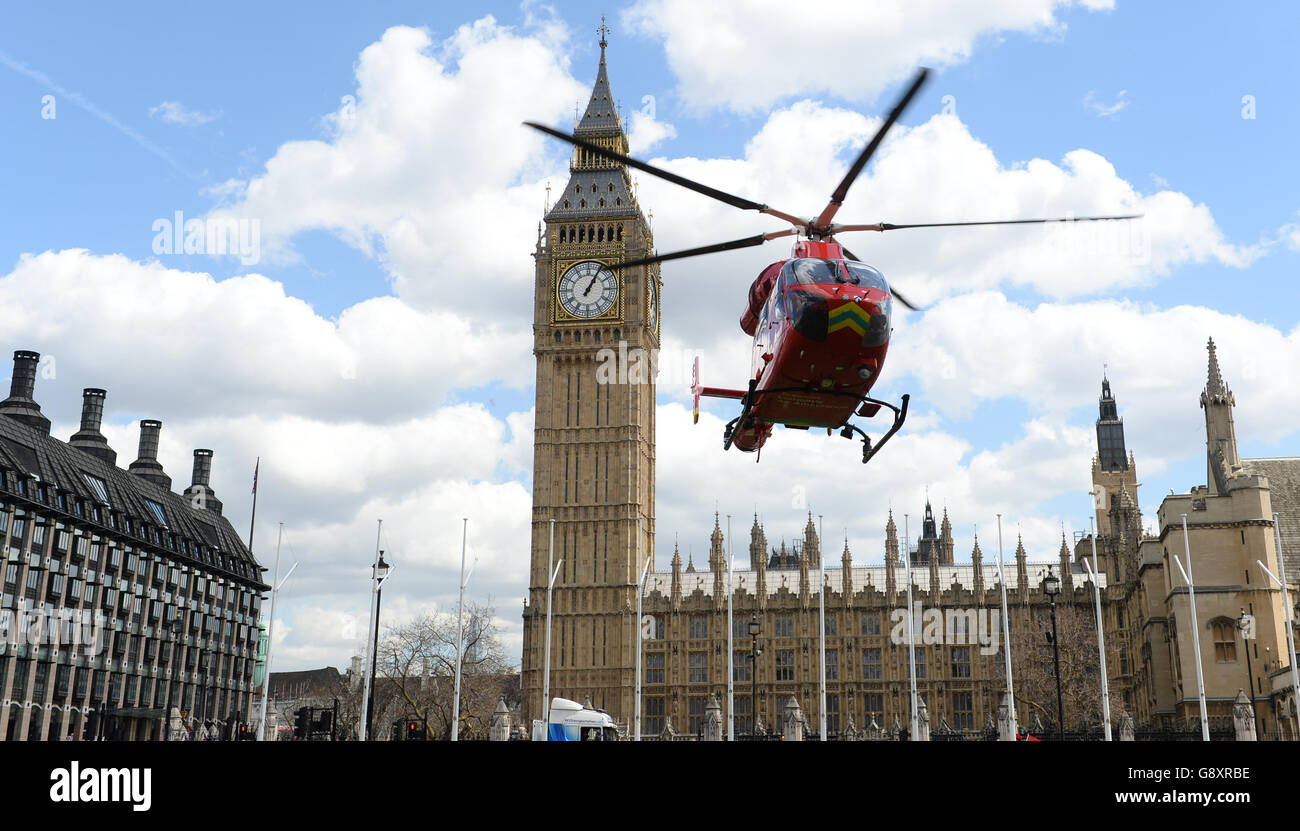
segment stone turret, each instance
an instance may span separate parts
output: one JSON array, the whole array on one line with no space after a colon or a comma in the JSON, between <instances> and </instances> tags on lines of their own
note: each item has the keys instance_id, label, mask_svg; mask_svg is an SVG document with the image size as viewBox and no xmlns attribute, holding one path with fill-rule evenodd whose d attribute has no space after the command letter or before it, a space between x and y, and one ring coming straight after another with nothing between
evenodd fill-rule
<instances>
[{"instance_id":1,"label":"stone turret","mask_svg":"<svg viewBox=\"0 0 1300 831\"><path fill-rule=\"evenodd\" d=\"M1027 555L1023 545L1023 538L1018 532L1018 540L1015 554L1017 573L1018 596L1022 605L1028 604L1030 590L1027 567Z\"/></svg>"},{"instance_id":2,"label":"stone turret","mask_svg":"<svg viewBox=\"0 0 1300 831\"><path fill-rule=\"evenodd\" d=\"M682 601L682 566L679 549L675 543L671 566L671 602L674 609L679 609Z\"/></svg>"},{"instance_id":3,"label":"stone turret","mask_svg":"<svg viewBox=\"0 0 1300 831\"><path fill-rule=\"evenodd\" d=\"M898 591L896 574L899 558L899 547L897 533L897 527L890 509L886 529L885 559L886 573L886 594L888 602L892 606L896 603L897 591Z\"/></svg>"},{"instance_id":4,"label":"stone turret","mask_svg":"<svg viewBox=\"0 0 1300 831\"><path fill-rule=\"evenodd\" d=\"M713 599L714 609L724 608L726 603L726 584L727 562L724 546L724 536L720 526L720 515L715 510L715 527L711 535L709 563L714 579Z\"/></svg>"},{"instance_id":5,"label":"stone turret","mask_svg":"<svg viewBox=\"0 0 1300 831\"><path fill-rule=\"evenodd\" d=\"M1072 592L1074 587L1071 566L1071 556L1066 539L1064 529L1062 529L1061 546L1059 553L1060 572L1062 592L1068 594Z\"/></svg>"},{"instance_id":6,"label":"stone turret","mask_svg":"<svg viewBox=\"0 0 1300 831\"><path fill-rule=\"evenodd\" d=\"M977 602L982 598L985 588L983 570L982 552L979 545L978 536L976 532L971 558L974 569L973 584L974 591Z\"/></svg>"},{"instance_id":7,"label":"stone turret","mask_svg":"<svg viewBox=\"0 0 1300 831\"><path fill-rule=\"evenodd\" d=\"M841 561L841 582L842 580L841 592L843 601L846 606L851 605L852 589L851 555L846 535Z\"/></svg>"},{"instance_id":8,"label":"stone turret","mask_svg":"<svg viewBox=\"0 0 1300 831\"><path fill-rule=\"evenodd\" d=\"M1206 386L1200 397L1200 405L1205 411L1207 459L1207 482L1211 496L1226 493L1226 481L1242 466L1238 451L1233 415L1236 398L1223 380L1214 343L1211 338L1208 343L1208 374Z\"/></svg>"}]
</instances>

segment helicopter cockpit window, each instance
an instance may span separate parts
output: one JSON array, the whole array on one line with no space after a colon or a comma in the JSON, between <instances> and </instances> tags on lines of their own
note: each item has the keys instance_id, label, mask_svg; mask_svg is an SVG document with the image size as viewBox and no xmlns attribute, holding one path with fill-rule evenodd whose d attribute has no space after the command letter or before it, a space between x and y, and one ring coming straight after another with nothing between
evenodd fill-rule
<instances>
[{"instance_id":1,"label":"helicopter cockpit window","mask_svg":"<svg viewBox=\"0 0 1300 831\"><path fill-rule=\"evenodd\" d=\"M808 258L801 258L790 261L783 270L782 281L785 287L803 283L826 283L843 282L843 276L836 263L824 260Z\"/></svg>"},{"instance_id":2,"label":"helicopter cockpit window","mask_svg":"<svg viewBox=\"0 0 1300 831\"><path fill-rule=\"evenodd\" d=\"M850 261L846 261L846 265L850 282L859 285L887 292L887 284L882 274L874 268L863 263Z\"/></svg>"}]
</instances>

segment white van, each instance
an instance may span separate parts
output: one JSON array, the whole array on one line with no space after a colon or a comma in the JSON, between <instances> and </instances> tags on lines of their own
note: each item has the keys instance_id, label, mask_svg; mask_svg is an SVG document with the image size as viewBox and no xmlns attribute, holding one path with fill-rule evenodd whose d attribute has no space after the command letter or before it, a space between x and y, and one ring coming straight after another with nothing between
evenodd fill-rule
<instances>
[{"instance_id":1,"label":"white van","mask_svg":"<svg viewBox=\"0 0 1300 831\"><path fill-rule=\"evenodd\" d=\"M574 701L557 697L551 702L549 724L541 720L533 720L532 741L617 741L619 737L613 719L601 710L589 709Z\"/></svg>"}]
</instances>

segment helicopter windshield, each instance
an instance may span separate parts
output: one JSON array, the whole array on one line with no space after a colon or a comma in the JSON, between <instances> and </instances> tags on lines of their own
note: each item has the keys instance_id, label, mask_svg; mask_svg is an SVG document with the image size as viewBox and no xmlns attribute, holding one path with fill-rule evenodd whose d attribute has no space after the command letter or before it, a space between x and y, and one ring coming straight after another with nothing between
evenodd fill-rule
<instances>
[{"instance_id":1,"label":"helicopter windshield","mask_svg":"<svg viewBox=\"0 0 1300 831\"><path fill-rule=\"evenodd\" d=\"M785 287L801 284L820 283L835 283L856 285L887 291L887 285L880 272L868 265L853 261L844 261L842 266L840 261L808 258L790 260L783 269L782 280Z\"/></svg>"}]
</instances>

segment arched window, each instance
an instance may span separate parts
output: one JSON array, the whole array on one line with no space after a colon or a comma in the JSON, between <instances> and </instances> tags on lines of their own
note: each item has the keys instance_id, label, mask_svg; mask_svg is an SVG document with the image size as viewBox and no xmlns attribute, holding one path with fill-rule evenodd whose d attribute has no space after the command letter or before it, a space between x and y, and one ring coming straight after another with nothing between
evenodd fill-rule
<instances>
[{"instance_id":1,"label":"arched window","mask_svg":"<svg viewBox=\"0 0 1300 831\"><path fill-rule=\"evenodd\" d=\"M585 198L581 200L580 201L580 207L582 208L586 208L586 202Z\"/></svg>"},{"instance_id":2,"label":"arched window","mask_svg":"<svg viewBox=\"0 0 1300 831\"><path fill-rule=\"evenodd\" d=\"M622 225L619 225L617 231L617 240L621 242L623 239L623 235L622 231L623 231Z\"/></svg>"},{"instance_id":3,"label":"arched window","mask_svg":"<svg viewBox=\"0 0 1300 831\"><path fill-rule=\"evenodd\" d=\"M1234 622L1226 618L1217 618L1209 623L1213 633L1215 655L1216 663L1228 663L1237 661L1236 646L1236 626Z\"/></svg>"},{"instance_id":4,"label":"arched window","mask_svg":"<svg viewBox=\"0 0 1300 831\"><path fill-rule=\"evenodd\" d=\"M581 332L575 331L574 334L574 343L581 343Z\"/></svg>"},{"instance_id":5,"label":"arched window","mask_svg":"<svg viewBox=\"0 0 1300 831\"><path fill-rule=\"evenodd\" d=\"M585 242L585 228L578 228L578 242Z\"/></svg>"},{"instance_id":6,"label":"arched window","mask_svg":"<svg viewBox=\"0 0 1300 831\"><path fill-rule=\"evenodd\" d=\"M554 334L554 338L556 343L560 343L562 338L561 332L557 330Z\"/></svg>"},{"instance_id":7,"label":"arched window","mask_svg":"<svg viewBox=\"0 0 1300 831\"><path fill-rule=\"evenodd\" d=\"M601 197L598 201L598 206L602 208L605 207L605 199Z\"/></svg>"},{"instance_id":8,"label":"arched window","mask_svg":"<svg viewBox=\"0 0 1300 831\"><path fill-rule=\"evenodd\" d=\"M559 243L566 243L566 229L561 228L559 234Z\"/></svg>"},{"instance_id":9,"label":"arched window","mask_svg":"<svg viewBox=\"0 0 1300 831\"><path fill-rule=\"evenodd\" d=\"M598 238L597 236L598 241L603 242L604 240L604 227L598 229Z\"/></svg>"},{"instance_id":10,"label":"arched window","mask_svg":"<svg viewBox=\"0 0 1300 831\"><path fill-rule=\"evenodd\" d=\"M616 198L616 206L621 207L621 197L617 197L619 198Z\"/></svg>"},{"instance_id":11,"label":"arched window","mask_svg":"<svg viewBox=\"0 0 1300 831\"><path fill-rule=\"evenodd\" d=\"M610 192L614 192L614 185L612 181L608 184L608 191Z\"/></svg>"}]
</instances>

